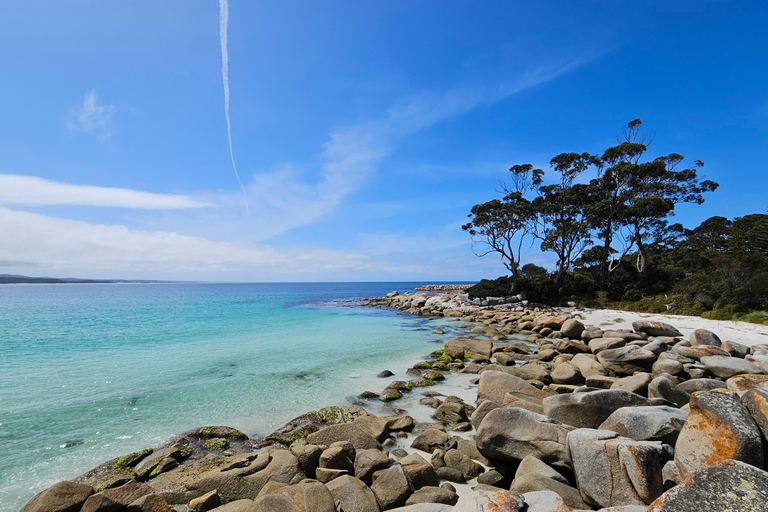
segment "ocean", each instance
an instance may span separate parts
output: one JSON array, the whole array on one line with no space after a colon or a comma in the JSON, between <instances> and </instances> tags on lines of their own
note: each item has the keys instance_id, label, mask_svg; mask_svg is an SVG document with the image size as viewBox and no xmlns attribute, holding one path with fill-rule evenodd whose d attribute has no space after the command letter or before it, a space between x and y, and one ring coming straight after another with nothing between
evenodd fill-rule
<instances>
[{"instance_id":1,"label":"ocean","mask_svg":"<svg viewBox=\"0 0 768 512\"><path fill-rule=\"evenodd\" d=\"M174 435L205 425L224 425L237 428L252 437L266 435L302 413L329 405L349 405L362 390L380 391L386 384L375 376L383 369L403 369L437 348L457 332L455 321L424 319L387 310L360 307L357 298L381 296L393 290L408 291L424 283L160 284L46 284L0 286L0 477L0 511L17 512L33 495L60 480L71 479L111 458L161 444ZM438 327L446 330L445 336L432 333Z\"/></svg>"}]
</instances>

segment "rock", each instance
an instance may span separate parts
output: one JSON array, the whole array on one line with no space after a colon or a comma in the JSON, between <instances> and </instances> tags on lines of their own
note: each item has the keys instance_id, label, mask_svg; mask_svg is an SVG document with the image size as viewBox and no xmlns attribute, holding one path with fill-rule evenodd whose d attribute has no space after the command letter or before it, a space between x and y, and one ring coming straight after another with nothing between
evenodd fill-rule
<instances>
[{"instance_id":1,"label":"rock","mask_svg":"<svg viewBox=\"0 0 768 512\"><path fill-rule=\"evenodd\" d=\"M665 493L650 505L648 512L700 512L704 510L701 505L706 504L707 511L751 512L768 509L768 473L744 463L730 460L721 464L696 471L690 474L683 483Z\"/></svg>"},{"instance_id":2,"label":"rock","mask_svg":"<svg viewBox=\"0 0 768 512\"><path fill-rule=\"evenodd\" d=\"M523 494L537 492L547 491L556 493L565 502L567 506L576 509L587 509L590 507L581 498L578 490L565 483L544 477L544 476L533 473L517 476L509 489Z\"/></svg>"},{"instance_id":3,"label":"rock","mask_svg":"<svg viewBox=\"0 0 768 512\"><path fill-rule=\"evenodd\" d=\"M688 416L688 412L673 407L663 406L648 406L646 407L626 407L618 409L607 418L598 428L602 430L610 430L617 433L621 436L630 438L637 441L658 440L671 445L675 444L681 430Z\"/></svg>"},{"instance_id":4,"label":"rock","mask_svg":"<svg viewBox=\"0 0 768 512\"><path fill-rule=\"evenodd\" d=\"M538 399L519 392L508 392L505 396L503 407L517 407L525 409L538 414L544 414L544 411L541 399Z\"/></svg>"},{"instance_id":5,"label":"rock","mask_svg":"<svg viewBox=\"0 0 768 512\"><path fill-rule=\"evenodd\" d=\"M477 393L478 405L484 400L490 400L497 403L503 403L506 393L512 391L521 391L542 398L548 394L537 389L522 378L496 371L484 371L480 376Z\"/></svg>"},{"instance_id":6,"label":"rock","mask_svg":"<svg viewBox=\"0 0 768 512\"><path fill-rule=\"evenodd\" d=\"M289 496L282 494L269 494L256 499L250 509L254 512L303 512L293 501Z\"/></svg>"},{"instance_id":7,"label":"rock","mask_svg":"<svg viewBox=\"0 0 768 512\"><path fill-rule=\"evenodd\" d=\"M402 432L400 431L408 432L412 431L414 427L414 419L409 416L397 416L393 417L388 417L389 422L388 426L390 431L397 432Z\"/></svg>"},{"instance_id":8,"label":"rock","mask_svg":"<svg viewBox=\"0 0 768 512\"><path fill-rule=\"evenodd\" d=\"M565 321L564 319L552 316L544 316L539 318L535 322L537 326L546 327L556 330L560 330Z\"/></svg>"},{"instance_id":9,"label":"rock","mask_svg":"<svg viewBox=\"0 0 768 512\"><path fill-rule=\"evenodd\" d=\"M465 353L469 353L474 360L479 357L488 359L491 357L493 344L490 340L485 340L468 337L457 337L446 342L445 347L445 354L453 358L463 359Z\"/></svg>"},{"instance_id":10,"label":"rock","mask_svg":"<svg viewBox=\"0 0 768 512\"><path fill-rule=\"evenodd\" d=\"M649 373L641 372L628 377L624 377L616 381L611 385L610 389L622 389L641 395L647 395L648 386L652 380L652 377Z\"/></svg>"},{"instance_id":11,"label":"rock","mask_svg":"<svg viewBox=\"0 0 768 512\"><path fill-rule=\"evenodd\" d=\"M494 469L490 470L485 472L478 476L477 479L478 484L482 484L495 486L501 488L503 487L503 482L506 477Z\"/></svg>"},{"instance_id":12,"label":"rock","mask_svg":"<svg viewBox=\"0 0 768 512\"><path fill-rule=\"evenodd\" d=\"M463 477L467 480L475 478L485 471L483 467L475 462L468 456L456 449L452 449L445 452L444 461L446 467L457 469L462 472Z\"/></svg>"},{"instance_id":13,"label":"rock","mask_svg":"<svg viewBox=\"0 0 768 512\"><path fill-rule=\"evenodd\" d=\"M659 359L652 365L652 372L655 374L667 373L673 375L678 375L684 372L684 367L682 363L676 360L672 359Z\"/></svg>"},{"instance_id":14,"label":"rock","mask_svg":"<svg viewBox=\"0 0 768 512\"><path fill-rule=\"evenodd\" d=\"M389 459L385 453L375 449L368 449L357 452L354 464L354 476L370 485L373 473L379 470L388 468L389 463Z\"/></svg>"},{"instance_id":15,"label":"rock","mask_svg":"<svg viewBox=\"0 0 768 512\"><path fill-rule=\"evenodd\" d=\"M496 491L488 490L476 490L461 497L451 512L517 512L525 510L525 502L523 496L516 492L501 490Z\"/></svg>"},{"instance_id":16,"label":"rock","mask_svg":"<svg viewBox=\"0 0 768 512\"><path fill-rule=\"evenodd\" d=\"M587 376L585 383L587 388L594 388L592 389L584 389L580 392L584 392L597 389L611 389L614 384L619 380L617 377L612 377L600 375L593 375L588 377Z\"/></svg>"},{"instance_id":17,"label":"rock","mask_svg":"<svg viewBox=\"0 0 768 512\"><path fill-rule=\"evenodd\" d=\"M194 492L196 497L216 489L223 502L246 498L255 499L267 482L273 481L288 484L295 484L306 478L296 457L291 451L283 449L262 450L256 454L243 454L242 456L232 457L224 467L212 469L193 482L186 484L187 489Z\"/></svg>"},{"instance_id":18,"label":"rock","mask_svg":"<svg viewBox=\"0 0 768 512\"><path fill-rule=\"evenodd\" d=\"M704 364L706 370L718 377L725 378L729 378L735 375L742 374L762 374L762 366L742 359L732 357L730 356L709 356L701 358L701 363Z\"/></svg>"},{"instance_id":19,"label":"rock","mask_svg":"<svg viewBox=\"0 0 768 512\"><path fill-rule=\"evenodd\" d=\"M476 434L476 441L479 452L488 458L507 462L518 463L528 455L532 455L549 464L566 467L569 463L566 445L567 434L572 428L551 418L518 408L497 408L488 413L483 420Z\"/></svg>"},{"instance_id":20,"label":"rock","mask_svg":"<svg viewBox=\"0 0 768 512\"><path fill-rule=\"evenodd\" d=\"M431 464L425 461L423 463L411 464L402 464L402 459L400 462L408 478L412 485L413 489L419 489L426 486L439 486L439 478L435 469Z\"/></svg>"},{"instance_id":21,"label":"rock","mask_svg":"<svg viewBox=\"0 0 768 512\"><path fill-rule=\"evenodd\" d=\"M568 446L577 482L582 498L590 505L601 507L650 503L654 499L663 491L662 474L663 448L660 442L636 441L619 437L615 432L589 429L577 429L568 434Z\"/></svg>"},{"instance_id":22,"label":"rock","mask_svg":"<svg viewBox=\"0 0 768 512\"><path fill-rule=\"evenodd\" d=\"M354 446L355 450L376 449L381 449L380 443L361 428L354 423L341 423L328 426L307 436L307 442L310 444L331 446L334 442L341 441L348 441Z\"/></svg>"},{"instance_id":23,"label":"rock","mask_svg":"<svg viewBox=\"0 0 768 512\"><path fill-rule=\"evenodd\" d=\"M326 485L332 496L335 501L339 502L341 510L345 512L379 512L380 508L373 491L360 480L347 475L343 475L333 480Z\"/></svg>"},{"instance_id":24,"label":"rock","mask_svg":"<svg viewBox=\"0 0 768 512\"><path fill-rule=\"evenodd\" d=\"M394 375L394 373L389 370L384 370L377 375L378 378L386 378Z\"/></svg>"},{"instance_id":25,"label":"rock","mask_svg":"<svg viewBox=\"0 0 768 512\"><path fill-rule=\"evenodd\" d=\"M449 505L455 505L459 498L458 494L449 490L434 486L429 486L416 490L406 501L406 505L412 505L420 503L437 503Z\"/></svg>"},{"instance_id":26,"label":"rock","mask_svg":"<svg viewBox=\"0 0 768 512\"><path fill-rule=\"evenodd\" d=\"M583 324L579 320L575 319L569 319L562 323L560 330L561 334L565 337L575 339L579 339L581 335L585 328Z\"/></svg>"},{"instance_id":27,"label":"rock","mask_svg":"<svg viewBox=\"0 0 768 512\"><path fill-rule=\"evenodd\" d=\"M622 338L594 338L589 341L588 347L593 354L597 354L602 351L610 349L619 348L626 346L626 341Z\"/></svg>"},{"instance_id":28,"label":"rock","mask_svg":"<svg viewBox=\"0 0 768 512\"><path fill-rule=\"evenodd\" d=\"M135 481L131 481L121 486L105 490L99 493L90 496L85 502L79 512L122 512L130 504L143 496L155 493L154 489L148 485L139 483Z\"/></svg>"},{"instance_id":29,"label":"rock","mask_svg":"<svg viewBox=\"0 0 768 512\"><path fill-rule=\"evenodd\" d=\"M731 391L741 398L745 393L751 389L763 387L768 389L768 375L743 374L729 378L726 382L726 387Z\"/></svg>"},{"instance_id":30,"label":"rock","mask_svg":"<svg viewBox=\"0 0 768 512\"><path fill-rule=\"evenodd\" d=\"M739 460L763 468L763 448L759 430L749 413L736 398L728 392L714 391L704 391L692 395L690 402L690 413L676 443L675 461L682 477L685 478L694 471L719 464L728 459Z\"/></svg>"},{"instance_id":31,"label":"rock","mask_svg":"<svg viewBox=\"0 0 768 512\"><path fill-rule=\"evenodd\" d=\"M609 375L610 372L600 363L596 359L585 354L576 354L570 363L577 367L582 375L586 378L596 375Z\"/></svg>"},{"instance_id":32,"label":"rock","mask_svg":"<svg viewBox=\"0 0 768 512\"><path fill-rule=\"evenodd\" d=\"M572 354L585 353L590 353L590 348L586 344L579 340L561 339L556 341L555 342L555 348L561 353L568 353Z\"/></svg>"},{"instance_id":33,"label":"rock","mask_svg":"<svg viewBox=\"0 0 768 512\"><path fill-rule=\"evenodd\" d=\"M484 417L492 410L501 407L500 403L495 402L490 400L486 400L479 404L479 405L475 411L473 412L470 420L476 431L479 427Z\"/></svg>"},{"instance_id":34,"label":"rock","mask_svg":"<svg viewBox=\"0 0 768 512\"><path fill-rule=\"evenodd\" d=\"M749 412L763 434L764 437L768 438L768 389L764 388L756 388L748 391L742 395L741 399L742 403ZM764 449L768 448L764 445Z\"/></svg>"},{"instance_id":35,"label":"rock","mask_svg":"<svg viewBox=\"0 0 768 512\"><path fill-rule=\"evenodd\" d=\"M751 353L752 349L748 346L736 342L730 341L722 342L721 348L726 350L734 357L744 358Z\"/></svg>"},{"instance_id":36,"label":"rock","mask_svg":"<svg viewBox=\"0 0 768 512\"><path fill-rule=\"evenodd\" d=\"M93 488L89 485L83 484L79 484L69 481L61 481L34 496L21 510L21 512L78 512L89 496L93 494Z\"/></svg>"},{"instance_id":37,"label":"rock","mask_svg":"<svg viewBox=\"0 0 768 512\"><path fill-rule=\"evenodd\" d=\"M436 473L440 479L445 480L456 483L464 483L464 478L462 472L454 468L441 467L436 469Z\"/></svg>"},{"instance_id":38,"label":"rock","mask_svg":"<svg viewBox=\"0 0 768 512\"><path fill-rule=\"evenodd\" d=\"M491 462L478 451L474 437L471 439L457 439L457 449L471 459L487 466L492 466Z\"/></svg>"},{"instance_id":39,"label":"rock","mask_svg":"<svg viewBox=\"0 0 768 512\"><path fill-rule=\"evenodd\" d=\"M349 475L349 470L343 469L326 468L318 467L316 470L316 478L319 482L324 483L328 483L337 478L345 475Z\"/></svg>"},{"instance_id":40,"label":"rock","mask_svg":"<svg viewBox=\"0 0 768 512\"><path fill-rule=\"evenodd\" d=\"M505 366L515 366L516 362L515 355L510 353L503 352L495 353L495 358L498 364Z\"/></svg>"},{"instance_id":41,"label":"rock","mask_svg":"<svg viewBox=\"0 0 768 512\"><path fill-rule=\"evenodd\" d=\"M719 380L706 378L698 378L679 383L678 388L691 394L697 391L708 391L720 388L725 388L727 387L725 382Z\"/></svg>"},{"instance_id":42,"label":"rock","mask_svg":"<svg viewBox=\"0 0 768 512\"><path fill-rule=\"evenodd\" d=\"M636 372L644 372L649 371L656 360L656 355L649 351L634 345L630 345L620 348L604 350L597 355L598 361L607 369L619 375L631 375Z\"/></svg>"},{"instance_id":43,"label":"rock","mask_svg":"<svg viewBox=\"0 0 768 512\"><path fill-rule=\"evenodd\" d=\"M679 407L686 405L690 399L690 394L678 388L676 383L664 376L658 376L652 380L648 387L648 398L661 398L673 403Z\"/></svg>"},{"instance_id":44,"label":"rock","mask_svg":"<svg viewBox=\"0 0 768 512\"><path fill-rule=\"evenodd\" d=\"M522 494L527 506L526 512L571 512L570 508L556 492L548 491L535 491Z\"/></svg>"},{"instance_id":45,"label":"rock","mask_svg":"<svg viewBox=\"0 0 768 512\"><path fill-rule=\"evenodd\" d=\"M691 346L704 345L720 347L722 342L717 335L710 331L705 329L695 329L691 334L689 340Z\"/></svg>"},{"instance_id":46,"label":"rock","mask_svg":"<svg viewBox=\"0 0 768 512\"><path fill-rule=\"evenodd\" d=\"M412 448L421 450L428 453L432 453L436 449L441 449L446 451L456 447L456 440L454 439L446 433L436 428L429 428L415 438L411 445Z\"/></svg>"},{"instance_id":47,"label":"rock","mask_svg":"<svg viewBox=\"0 0 768 512\"><path fill-rule=\"evenodd\" d=\"M281 494L289 496L299 509L305 512L336 512L335 498L327 486L315 481L307 480L295 485L286 486L275 491L275 494Z\"/></svg>"},{"instance_id":48,"label":"rock","mask_svg":"<svg viewBox=\"0 0 768 512\"><path fill-rule=\"evenodd\" d=\"M538 354L537 357L538 360L547 362L551 361L561 354L557 350L551 349L541 349Z\"/></svg>"},{"instance_id":49,"label":"rock","mask_svg":"<svg viewBox=\"0 0 768 512\"><path fill-rule=\"evenodd\" d=\"M515 376L523 379L527 381L538 381L547 384L552 382L549 370L541 365L533 363L529 363L518 368L515 373Z\"/></svg>"},{"instance_id":50,"label":"rock","mask_svg":"<svg viewBox=\"0 0 768 512\"><path fill-rule=\"evenodd\" d=\"M573 365L565 363L558 366L551 372L551 378L553 382L560 384L579 384L584 383L584 378L578 369Z\"/></svg>"},{"instance_id":51,"label":"rock","mask_svg":"<svg viewBox=\"0 0 768 512\"><path fill-rule=\"evenodd\" d=\"M705 345L701 345L693 347L688 347L680 345L676 345L673 350L680 355L684 357L698 361L703 357L712 356L724 356L729 357L730 353L726 350L719 347Z\"/></svg>"},{"instance_id":52,"label":"rock","mask_svg":"<svg viewBox=\"0 0 768 512\"><path fill-rule=\"evenodd\" d=\"M543 406L547 416L567 425L579 428L596 428L615 411L622 407L633 407L650 405L647 399L629 391L618 389L610 389L579 393L557 395L544 399Z\"/></svg>"},{"instance_id":53,"label":"rock","mask_svg":"<svg viewBox=\"0 0 768 512\"><path fill-rule=\"evenodd\" d=\"M468 409L465 403L450 402L446 401L439 406L438 406L433 416L435 419L448 424L458 423L468 421Z\"/></svg>"},{"instance_id":54,"label":"rock","mask_svg":"<svg viewBox=\"0 0 768 512\"><path fill-rule=\"evenodd\" d=\"M214 490L190 501L189 506L190 512L203 512L211 510L217 507L221 504L220 498L216 490Z\"/></svg>"},{"instance_id":55,"label":"rock","mask_svg":"<svg viewBox=\"0 0 768 512\"><path fill-rule=\"evenodd\" d=\"M638 332L642 332L647 334L650 336L682 336L678 329L671 325L663 322L651 321L636 321L632 323L633 329Z\"/></svg>"},{"instance_id":56,"label":"rock","mask_svg":"<svg viewBox=\"0 0 768 512\"><path fill-rule=\"evenodd\" d=\"M381 476L376 479L371 488L382 510L386 510L394 508L404 504L407 499L414 491L413 487L402 466L395 465L384 471Z\"/></svg>"},{"instance_id":57,"label":"rock","mask_svg":"<svg viewBox=\"0 0 768 512\"><path fill-rule=\"evenodd\" d=\"M319 465L319 460L323 450L320 446L308 444L304 445L294 444L291 447L291 451L296 457L303 471L308 478L314 478L316 469Z\"/></svg>"},{"instance_id":58,"label":"rock","mask_svg":"<svg viewBox=\"0 0 768 512\"><path fill-rule=\"evenodd\" d=\"M171 510L165 499L159 494L149 494L139 498L127 506L125 510L127 512L170 512ZM219 510L223 510L220 507Z\"/></svg>"},{"instance_id":59,"label":"rock","mask_svg":"<svg viewBox=\"0 0 768 512\"><path fill-rule=\"evenodd\" d=\"M321 455L319 461L319 468L330 469L336 469L345 470L350 473L354 473L355 469L354 464L344 449L339 446L333 446L325 450Z\"/></svg>"},{"instance_id":60,"label":"rock","mask_svg":"<svg viewBox=\"0 0 768 512\"><path fill-rule=\"evenodd\" d=\"M452 512L454 507L447 505L443 504L431 503L420 503L416 504L407 506L399 507L395 509L392 509L392 512Z\"/></svg>"}]
</instances>

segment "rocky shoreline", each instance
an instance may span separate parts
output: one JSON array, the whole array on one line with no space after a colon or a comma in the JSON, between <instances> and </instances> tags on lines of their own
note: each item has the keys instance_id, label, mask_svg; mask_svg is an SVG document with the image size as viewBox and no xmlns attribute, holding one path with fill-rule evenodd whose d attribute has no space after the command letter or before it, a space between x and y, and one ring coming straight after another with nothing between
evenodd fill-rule
<instances>
[{"instance_id":1,"label":"rocky shoreline","mask_svg":"<svg viewBox=\"0 0 768 512\"><path fill-rule=\"evenodd\" d=\"M395 293L368 301L367 306L395 308L407 314L453 318L466 335L454 338L407 371L409 378L391 381L383 390L365 391L353 407L328 407L300 416L267 437L256 441L229 427L206 427L182 434L165 445L113 459L70 482L61 482L35 496L22 510L26 512L112 512L169 511L181 512L340 511L460 512L471 511L573 512L587 510L613 512L721 510L746 511L768 510L768 382L768 344L745 345L719 338L715 332L699 329L686 338L672 325L651 321L634 321L631 330L584 324L576 314L521 302L517 297L472 302L462 293ZM387 403L391 415L375 416L366 411ZM431 419L416 413L415 401L431 412Z\"/></svg>"}]
</instances>

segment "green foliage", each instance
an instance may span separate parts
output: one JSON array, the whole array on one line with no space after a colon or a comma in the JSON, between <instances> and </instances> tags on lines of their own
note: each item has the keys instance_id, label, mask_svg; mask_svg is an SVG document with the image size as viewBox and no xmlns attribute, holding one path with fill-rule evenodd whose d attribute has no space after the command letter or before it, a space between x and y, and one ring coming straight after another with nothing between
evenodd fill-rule
<instances>
[{"instance_id":1,"label":"green foliage","mask_svg":"<svg viewBox=\"0 0 768 512\"><path fill-rule=\"evenodd\" d=\"M512 281L509 277L503 276L493 280L482 279L480 282L466 290L470 298L501 297L508 296L512 285Z\"/></svg>"},{"instance_id":2,"label":"green foliage","mask_svg":"<svg viewBox=\"0 0 768 512\"><path fill-rule=\"evenodd\" d=\"M182 448L184 449L180 450L180 456L183 458L187 458L191 455L192 451L191 450L187 448Z\"/></svg>"},{"instance_id":3,"label":"green foliage","mask_svg":"<svg viewBox=\"0 0 768 512\"><path fill-rule=\"evenodd\" d=\"M288 438L276 435L271 435L267 437L264 439L276 442L284 446L288 447L292 444L294 440L292 439L288 439Z\"/></svg>"},{"instance_id":4,"label":"green foliage","mask_svg":"<svg viewBox=\"0 0 768 512\"><path fill-rule=\"evenodd\" d=\"M215 437L216 433L216 430L212 427L205 427L198 430L197 435L199 438L203 439Z\"/></svg>"},{"instance_id":5,"label":"green foliage","mask_svg":"<svg viewBox=\"0 0 768 512\"><path fill-rule=\"evenodd\" d=\"M122 457L117 458L115 462L115 468L120 469L127 469L131 467L147 456L153 453L153 448L147 448L147 449L132 453Z\"/></svg>"},{"instance_id":6,"label":"green foliage","mask_svg":"<svg viewBox=\"0 0 768 512\"><path fill-rule=\"evenodd\" d=\"M416 369L429 369L431 368L431 364L428 362L425 361L423 362L416 363L413 367Z\"/></svg>"},{"instance_id":7,"label":"green foliage","mask_svg":"<svg viewBox=\"0 0 768 512\"><path fill-rule=\"evenodd\" d=\"M225 439L221 439L220 441L206 443L204 446L205 448L210 450L219 449L223 450L229 447L229 441Z\"/></svg>"}]
</instances>

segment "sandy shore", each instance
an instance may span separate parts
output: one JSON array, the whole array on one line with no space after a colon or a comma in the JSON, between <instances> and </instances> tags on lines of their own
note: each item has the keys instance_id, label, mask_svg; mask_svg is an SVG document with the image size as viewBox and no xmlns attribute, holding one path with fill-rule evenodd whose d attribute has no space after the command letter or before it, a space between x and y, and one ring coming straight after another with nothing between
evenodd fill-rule
<instances>
[{"instance_id":1,"label":"sandy shore","mask_svg":"<svg viewBox=\"0 0 768 512\"><path fill-rule=\"evenodd\" d=\"M661 321L675 326L687 339L695 329L706 329L715 333L724 341L734 341L749 346L760 344L768 344L768 326L735 321L722 321L705 319L700 317L631 312L618 310L609 310L582 308L558 308L559 311L577 314L582 318L584 323L599 327L604 330L608 327L615 329L632 329L632 322L639 320Z\"/></svg>"}]
</instances>

